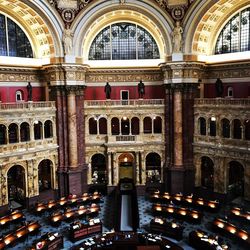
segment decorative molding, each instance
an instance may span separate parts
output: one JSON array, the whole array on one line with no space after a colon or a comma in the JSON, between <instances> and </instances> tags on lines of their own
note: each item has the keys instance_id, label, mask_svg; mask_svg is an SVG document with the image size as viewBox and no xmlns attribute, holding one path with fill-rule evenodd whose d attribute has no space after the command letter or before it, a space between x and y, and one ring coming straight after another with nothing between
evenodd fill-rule
<instances>
[{"instance_id":1,"label":"decorative molding","mask_svg":"<svg viewBox=\"0 0 250 250\"><path fill-rule=\"evenodd\" d=\"M13 82L36 82L44 80L42 78L41 70L33 69L9 68L1 68L0 71L0 82L4 82L8 81Z\"/></svg>"},{"instance_id":2,"label":"decorative molding","mask_svg":"<svg viewBox=\"0 0 250 250\"><path fill-rule=\"evenodd\" d=\"M184 17L187 11L192 4L192 3L196 1L197 0L176 0L172 1L168 0L155 0L160 6L162 8L170 14L175 21L181 21Z\"/></svg>"},{"instance_id":3,"label":"decorative molding","mask_svg":"<svg viewBox=\"0 0 250 250\"><path fill-rule=\"evenodd\" d=\"M91 71L87 72L86 77L86 82L91 82L95 83L102 82L137 82L141 80L148 82L152 82L161 81L163 80L163 76L161 71L159 70L149 70L151 71L143 70L129 70L125 69L127 70L101 70Z\"/></svg>"},{"instance_id":4,"label":"decorative molding","mask_svg":"<svg viewBox=\"0 0 250 250\"><path fill-rule=\"evenodd\" d=\"M94 0L47 0L58 12L61 16L66 28L69 28L76 17L89 3L93 1Z\"/></svg>"}]
</instances>

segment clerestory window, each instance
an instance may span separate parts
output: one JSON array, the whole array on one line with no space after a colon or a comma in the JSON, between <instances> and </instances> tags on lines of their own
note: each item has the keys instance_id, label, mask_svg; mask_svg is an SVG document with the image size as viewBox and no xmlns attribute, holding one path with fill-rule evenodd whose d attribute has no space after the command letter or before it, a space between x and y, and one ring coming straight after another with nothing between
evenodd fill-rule
<instances>
[{"instance_id":1,"label":"clerestory window","mask_svg":"<svg viewBox=\"0 0 250 250\"><path fill-rule=\"evenodd\" d=\"M33 56L32 48L30 43L27 37L21 28L13 21L4 15L0 13L0 56L21 57L32 58Z\"/></svg>"},{"instance_id":2,"label":"clerestory window","mask_svg":"<svg viewBox=\"0 0 250 250\"><path fill-rule=\"evenodd\" d=\"M144 59L160 59L159 51L158 47L154 39L150 33L143 28L136 24L128 23L117 23L104 28L95 38L92 43L90 48L89 55L89 60L121 60Z\"/></svg>"},{"instance_id":3,"label":"clerestory window","mask_svg":"<svg viewBox=\"0 0 250 250\"><path fill-rule=\"evenodd\" d=\"M250 51L250 8L248 8L238 13L233 17L232 17L222 30L217 40L215 50L215 54L220 54L237 52Z\"/></svg>"}]
</instances>

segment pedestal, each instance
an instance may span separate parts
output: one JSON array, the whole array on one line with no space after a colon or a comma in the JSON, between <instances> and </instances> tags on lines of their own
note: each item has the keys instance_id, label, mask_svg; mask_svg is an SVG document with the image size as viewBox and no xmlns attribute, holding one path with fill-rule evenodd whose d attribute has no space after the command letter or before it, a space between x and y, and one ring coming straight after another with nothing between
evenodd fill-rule
<instances>
[{"instance_id":1,"label":"pedestal","mask_svg":"<svg viewBox=\"0 0 250 250\"><path fill-rule=\"evenodd\" d=\"M173 53L172 56L172 61L183 61L183 53Z\"/></svg>"}]
</instances>

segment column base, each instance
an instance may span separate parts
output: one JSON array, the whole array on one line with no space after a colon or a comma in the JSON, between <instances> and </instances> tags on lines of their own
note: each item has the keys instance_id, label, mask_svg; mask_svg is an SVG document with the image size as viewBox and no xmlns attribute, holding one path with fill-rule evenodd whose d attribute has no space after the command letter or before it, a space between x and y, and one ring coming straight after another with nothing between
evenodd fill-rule
<instances>
[{"instance_id":1,"label":"column base","mask_svg":"<svg viewBox=\"0 0 250 250\"><path fill-rule=\"evenodd\" d=\"M84 190L83 189L83 170L78 168L79 169L71 169L67 172L68 184L68 194L82 195L80 194L82 194ZM86 182L86 186L87 188L87 184Z\"/></svg>"},{"instance_id":2,"label":"column base","mask_svg":"<svg viewBox=\"0 0 250 250\"><path fill-rule=\"evenodd\" d=\"M194 189L194 170L186 170L185 168L181 167L173 167L168 170L168 176L167 180L168 186L168 191L169 191L173 194L181 192L185 194L188 194L193 193Z\"/></svg>"}]
</instances>

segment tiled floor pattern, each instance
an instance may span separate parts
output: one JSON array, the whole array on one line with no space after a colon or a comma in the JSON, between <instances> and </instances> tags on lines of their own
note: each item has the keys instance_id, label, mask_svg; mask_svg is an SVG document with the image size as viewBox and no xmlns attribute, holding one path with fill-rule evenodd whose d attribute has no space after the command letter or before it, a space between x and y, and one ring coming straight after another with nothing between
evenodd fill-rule
<instances>
[{"instance_id":1,"label":"tiled floor pattern","mask_svg":"<svg viewBox=\"0 0 250 250\"><path fill-rule=\"evenodd\" d=\"M37 236L30 236L25 242L21 243L17 243L16 246L9 248L15 250L25 250L29 246L30 246L35 239L40 237L43 234L49 232L60 232L64 237L64 248L65 250L69 249L74 245L68 238L68 232L69 223L64 222L63 221L59 227L53 227L49 224L48 219L49 213L45 214L39 217L25 210L27 221L38 221L42 226L40 231ZM193 249L188 244L188 236L189 232L198 228L210 233L213 234L211 230L211 221L216 217L225 217L229 211L231 207L237 205L241 205L250 210L250 203L245 203L240 200L236 203L232 203L228 204L220 210L219 214L205 213L201 225L190 224L186 222L183 222L183 226L185 226L183 240L179 242L169 238L171 240L178 243L178 245L182 246L185 250L189 250ZM103 222L103 231L106 232L112 230L115 217L115 202L113 196L108 196L103 198L101 204L100 202L101 209L99 217ZM149 227L149 222L153 217L151 211L152 203L143 196L138 196L138 203L140 219L140 227L137 231L143 232L147 232ZM232 250L248 250L240 246L234 240L224 237L226 242L230 244ZM250 224L246 225L240 224L234 221L234 224L249 232L250 232ZM15 228L15 225L11 225L6 229L1 231L0 235L5 234ZM78 244L83 240L75 242L74 244ZM80 220L83 221L84 219Z\"/></svg>"}]
</instances>

